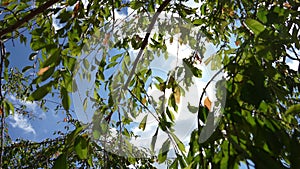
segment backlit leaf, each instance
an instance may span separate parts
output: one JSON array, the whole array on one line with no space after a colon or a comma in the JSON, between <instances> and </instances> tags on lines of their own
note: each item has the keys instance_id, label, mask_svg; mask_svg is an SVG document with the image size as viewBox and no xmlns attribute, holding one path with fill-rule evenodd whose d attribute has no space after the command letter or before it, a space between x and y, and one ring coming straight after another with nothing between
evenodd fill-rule
<instances>
[{"instance_id":1,"label":"backlit leaf","mask_svg":"<svg viewBox=\"0 0 300 169\"><path fill-rule=\"evenodd\" d=\"M40 100L50 92L52 87L52 83L51 82L47 84L38 88L29 96L28 100L35 101Z\"/></svg>"},{"instance_id":2,"label":"backlit leaf","mask_svg":"<svg viewBox=\"0 0 300 169\"><path fill-rule=\"evenodd\" d=\"M142 120L139 125L139 129L142 129L144 131L146 126L147 120L147 116L149 115L146 115Z\"/></svg>"},{"instance_id":3,"label":"backlit leaf","mask_svg":"<svg viewBox=\"0 0 300 169\"><path fill-rule=\"evenodd\" d=\"M75 141L74 145L74 149L79 158L83 160L88 158L88 142L87 138L80 136L78 136Z\"/></svg>"},{"instance_id":4,"label":"backlit leaf","mask_svg":"<svg viewBox=\"0 0 300 169\"><path fill-rule=\"evenodd\" d=\"M256 35L258 35L265 30L265 26L261 23L260 22L253 19L248 18L248 19L245 20L245 23L252 32Z\"/></svg>"},{"instance_id":5,"label":"backlit leaf","mask_svg":"<svg viewBox=\"0 0 300 169\"><path fill-rule=\"evenodd\" d=\"M210 112L211 110L211 102L209 98L207 96L206 99L204 101L204 105Z\"/></svg>"}]
</instances>

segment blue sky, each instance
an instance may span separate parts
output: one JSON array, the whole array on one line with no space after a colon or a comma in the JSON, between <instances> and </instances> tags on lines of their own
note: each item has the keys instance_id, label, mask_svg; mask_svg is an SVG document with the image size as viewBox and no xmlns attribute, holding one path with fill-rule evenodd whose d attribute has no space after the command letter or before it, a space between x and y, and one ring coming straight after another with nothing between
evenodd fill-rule
<instances>
[{"instance_id":1,"label":"blue sky","mask_svg":"<svg viewBox=\"0 0 300 169\"><path fill-rule=\"evenodd\" d=\"M13 140L20 138L28 139L34 141L40 141L46 138L53 138L57 136L53 136L54 131L60 130L65 131L64 126L68 124L62 120L67 116L61 111L56 114L53 109L56 105L52 103L47 103L47 106L50 108L48 112L45 112L41 110L36 102L22 101L17 99L12 95L7 96L11 102L15 104L22 104L27 106L27 111L31 112L35 118L28 118L20 114L16 113L14 115L10 115L6 122L9 126L9 133ZM10 52L11 54L9 58L10 62L10 67L17 67L21 71L24 67L29 65L33 65L34 61L29 61L29 55L33 52L29 46L30 38L25 46L24 44L20 44L18 40L14 40L14 43L10 40L5 43L7 52ZM51 96L47 96L47 99L55 101L58 99L56 98L52 98ZM32 73L32 70L25 73ZM29 35L25 33L25 37Z\"/></svg>"}]
</instances>

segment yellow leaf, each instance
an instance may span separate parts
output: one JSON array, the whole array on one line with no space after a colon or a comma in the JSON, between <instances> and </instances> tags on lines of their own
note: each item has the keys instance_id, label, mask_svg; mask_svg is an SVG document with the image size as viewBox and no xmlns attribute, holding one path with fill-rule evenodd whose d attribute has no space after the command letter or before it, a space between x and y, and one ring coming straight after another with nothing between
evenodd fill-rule
<instances>
[{"instance_id":1,"label":"yellow leaf","mask_svg":"<svg viewBox=\"0 0 300 169\"><path fill-rule=\"evenodd\" d=\"M50 67L51 66L48 66L44 68L41 68L37 74L40 76L44 74Z\"/></svg>"},{"instance_id":2,"label":"yellow leaf","mask_svg":"<svg viewBox=\"0 0 300 169\"><path fill-rule=\"evenodd\" d=\"M209 98L207 96L206 99L204 101L204 105L207 109L208 107L209 112L211 109L211 102Z\"/></svg>"},{"instance_id":3,"label":"yellow leaf","mask_svg":"<svg viewBox=\"0 0 300 169\"><path fill-rule=\"evenodd\" d=\"M177 86L174 90L174 95L176 104L179 104L180 102L180 95L181 97L180 92L180 88L178 87Z\"/></svg>"},{"instance_id":4,"label":"yellow leaf","mask_svg":"<svg viewBox=\"0 0 300 169\"><path fill-rule=\"evenodd\" d=\"M142 103L145 105L147 101L146 97L142 99Z\"/></svg>"}]
</instances>

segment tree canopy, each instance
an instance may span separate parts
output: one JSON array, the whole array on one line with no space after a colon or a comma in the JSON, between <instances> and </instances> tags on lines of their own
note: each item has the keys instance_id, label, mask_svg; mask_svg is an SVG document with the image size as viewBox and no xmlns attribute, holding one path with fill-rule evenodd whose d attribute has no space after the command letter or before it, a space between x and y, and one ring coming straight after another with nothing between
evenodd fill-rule
<instances>
[{"instance_id":1,"label":"tree canopy","mask_svg":"<svg viewBox=\"0 0 300 169\"><path fill-rule=\"evenodd\" d=\"M155 168L160 165L170 168L238 168L243 164L250 168L300 168L300 128L299 124L300 102L300 13L298 0L247 1L243 0L230 1L212 0L208 1L136 0L128 1L114 0L102 1L66 0L30 1L2 0L0 6L0 46L1 50L0 71L0 87L1 143L0 168ZM38 103L41 112L51 109L55 111L62 110L69 117L63 120L71 125L56 138L49 138L39 142L27 140L12 140L8 133L6 119L15 114L29 114L24 106L16 105L8 98L12 96L23 101ZM11 56L5 45L11 41L18 41L33 51L29 56L18 56L28 58L30 64L20 68L10 64ZM49 106L48 96L58 100L57 107ZM206 77L204 67L209 69L211 75ZM198 82L205 78L205 84L200 87ZM180 127L191 127L189 132ZM291 67L290 63L296 64L297 69ZM210 44L215 52L210 53ZM181 138L182 133L189 133Z\"/></svg>"}]
</instances>

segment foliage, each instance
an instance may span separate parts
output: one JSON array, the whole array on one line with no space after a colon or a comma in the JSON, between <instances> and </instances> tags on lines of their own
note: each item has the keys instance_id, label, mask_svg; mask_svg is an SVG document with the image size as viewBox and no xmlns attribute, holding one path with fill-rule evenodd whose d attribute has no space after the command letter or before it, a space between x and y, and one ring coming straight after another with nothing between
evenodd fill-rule
<instances>
[{"instance_id":1,"label":"foliage","mask_svg":"<svg viewBox=\"0 0 300 169\"><path fill-rule=\"evenodd\" d=\"M19 113L17 105L12 105L3 93L10 92L20 99L38 102L44 106L46 96L57 93L66 114L70 113L71 100L70 95L76 88L71 79L80 71L82 78L95 81L95 89L90 99L97 107L91 124L80 124L76 121L70 120L75 129L54 140L47 140L37 143L22 140L16 143L2 139L1 167L19 168L23 167L34 168L42 167L65 168L71 167L94 168L126 168L131 164L141 168L153 168L154 163L168 163L170 168L238 168L242 161L249 165L251 160L255 168L299 168L300 130L299 126L300 84L299 27L299 1L242 1L195 1L200 7L199 9L186 6L183 1L137 0L126 2L119 0L99 1L90 1L86 4L81 1L73 0L45 2L40 0L32 1L21 1L9 0L1 2L0 39L3 44L10 40L18 40L22 43L29 45L33 52L28 58L36 63L22 68L25 75L9 69L9 53L1 50L1 115L4 119L12 113ZM226 92L226 103L221 120L211 137L203 142L199 142L199 134L205 126L199 125L191 134L188 149L174 133L174 114L178 108L176 103L191 84L191 76L201 78L201 72L195 65L195 54L184 60L184 66L170 72L170 78L166 80L156 76L158 88L165 93L167 89L172 91L169 99L160 101L168 104L162 114L157 112L158 126L151 142L151 147L142 150L127 142L125 138L131 139L137 136L130 129L133 120L128 116L136 117L141 111L147 111L151 105L146 91L147 81L152 75L152 70L148 68L155 55L162 55L168 58L166 40L172 41L167 35L173 35L177 32L187 32L177 40L182 44L188 45L200 54L204 51L197 46L197 32L186 26L191 24L204 35L208 41L217 46L218 50L210 61L213 68L220 69L228 75L225 80ZM180 26L168 27L164 30L159 30L159 34L150 34L154 24L168 25L169 20L161 20L154 17L167 12L182 19ZM121 10L131 7L141 17L129 18L124 27L117 29L115 33L110 34L116 26L116 10ZM102 59L92 63L82 57L89 48L101 49L103 53ZM152 156L158 132L164 132L168 134L157 156ZM200 104L196 108L200 121L207 121L209 110ZM144 52L143 58L132 61L128 50L132 48ZM182 87L175 75L181 71L191 69L191 74L185 73ZM290 59L299 63L299 70L295 71L286 64ZM168 160L168 152L172 146L175 150L176 157ZM114 47L124 52L111 56L109 52ZM147 115L139 125L140 129L146 130ZM119 128L118 134L114 135L108 128ZM95 77L90 73L95 69L95 65L99 66ZM25 76L29 72L35 72L34 78ZM128 151L130 156L117 156ZM79 69L76 64L82 62L84 66ZM54 27L53 23L59 21L59 28ZM118 120L112 120L113 115L119 116ZM125 144L126 149L120 148L119 144ZM114 148L109 151L104 148L108 146ZM191 111L195 113L195 107L189 107ZM118 70L112 74L108 74L112 70ZM147 20L149 14L154 18ZM109 94L103 96L103 90ZM92 130L93 136L87 133ZM3 120L1 130L4 131ZM137 154L143 158L135 158ZM172 16L170 21L177 18ZM216 95L225 95L221 92ZM106 140L101 140L104 135ZM130 25L130 31L126 25Z\"/></svg>"}]
</instances>

